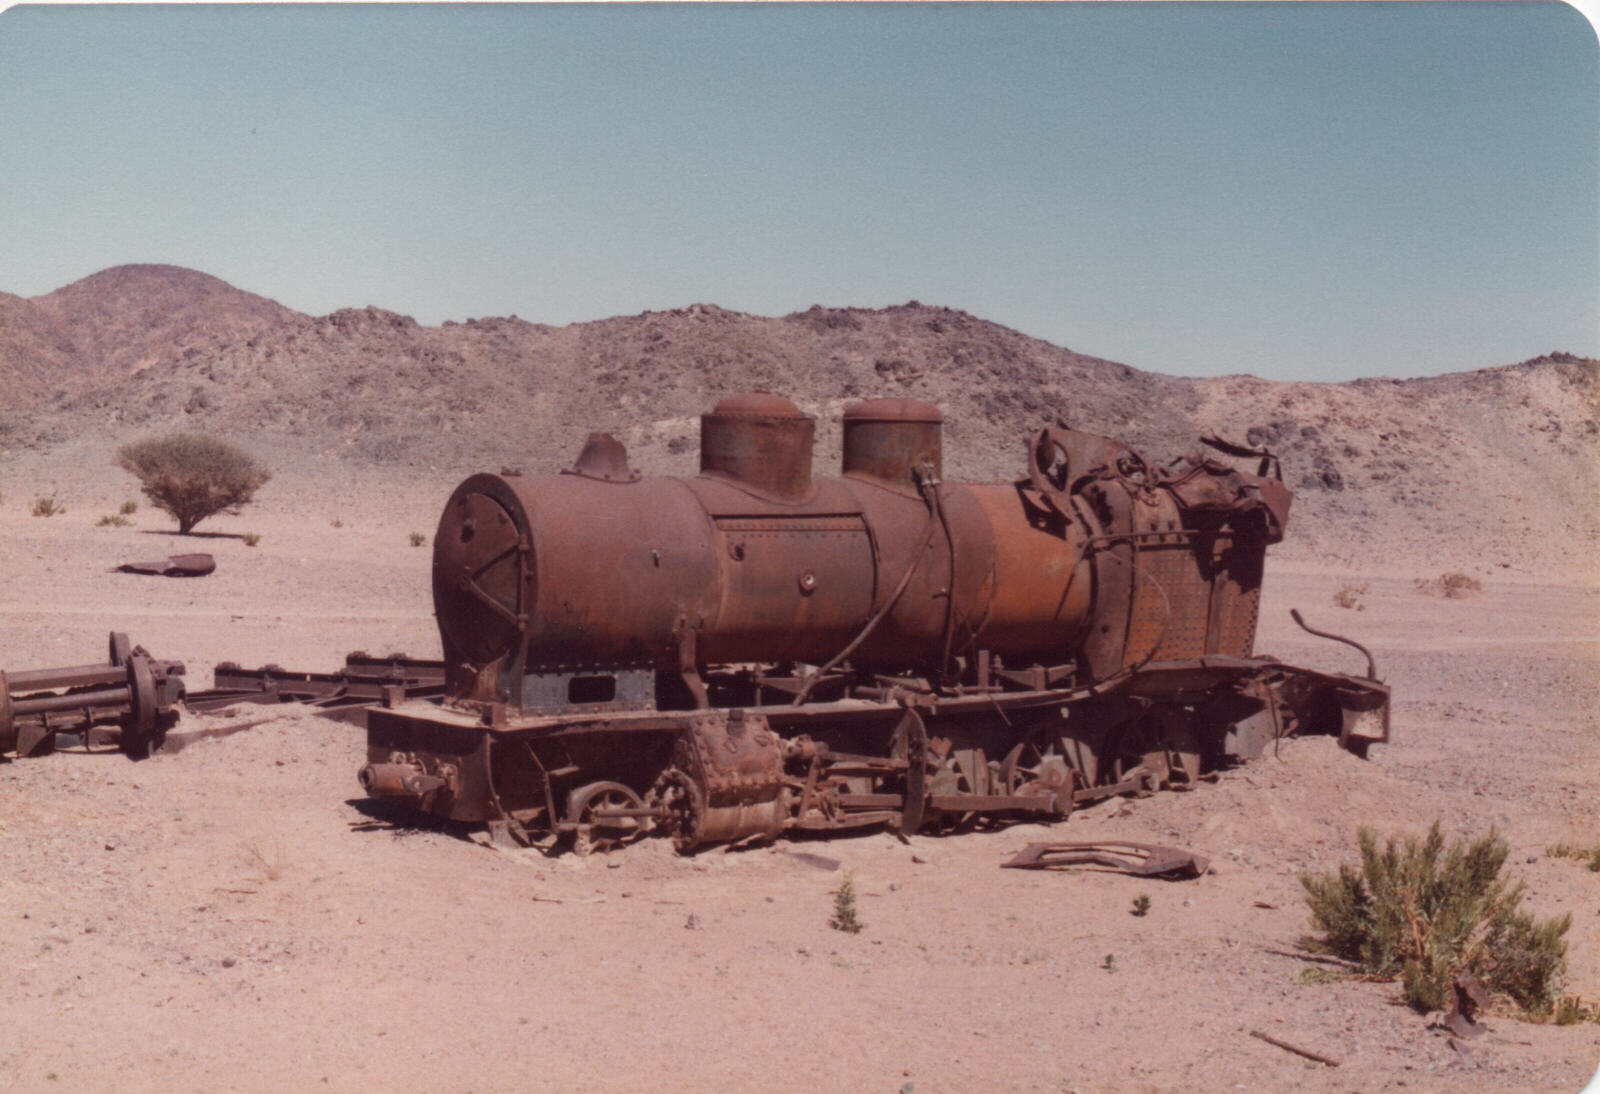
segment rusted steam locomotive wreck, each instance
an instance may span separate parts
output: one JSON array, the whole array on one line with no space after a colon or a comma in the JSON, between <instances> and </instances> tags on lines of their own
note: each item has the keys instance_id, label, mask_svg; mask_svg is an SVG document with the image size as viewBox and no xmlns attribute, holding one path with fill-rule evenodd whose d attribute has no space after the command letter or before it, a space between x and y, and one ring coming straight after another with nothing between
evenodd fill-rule
<instances>
[{"instance_id":1,"label":"rusted steam locomotive wreck","mask_svg":"<svg viewBox=\"0 0 1600 1094\"><path fill-rule=\"evenodd\" d=\"M1207 440L1214 450L1259 461L1253 474L1201 454L1156 467L1117 440L1048 428L1028 443L1026 477L1006 484L957 484L942 480L941 413L928 403L890 399L856 403L844 411L842 475L812 477L813 419L779 396L759 393L728 397L702 418L700 475L641 479L615 439L594 434L571 471L545 476L475 474L450 497L436 533L432 584L447 677L443 703L399 700L368 714L369 763L359 773L365 790L523 842L566 836L583 852L646 833L669 834L681 851L706 843L772 838L784 832L886 825L907 833L991 818L1056 818L1099 798L1186 783L1294 733L1334 733L1354 752L1388 738L1388 689L1376 680L1287 665L1253 652L1265 549L1282 538L1290 499L1272 454Z\"/></svg>"}]
</instances>

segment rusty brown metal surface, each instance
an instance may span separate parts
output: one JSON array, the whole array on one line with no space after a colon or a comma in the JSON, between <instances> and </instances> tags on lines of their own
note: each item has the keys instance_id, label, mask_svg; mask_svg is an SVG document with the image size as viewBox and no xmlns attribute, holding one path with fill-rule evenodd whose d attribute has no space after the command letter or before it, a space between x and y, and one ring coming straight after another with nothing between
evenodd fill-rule
<instances>
[{"instance_id":1,"label":"rusty brown metal surface","mask_svg":"<svg viewBox=\"0 0 1600 1094\"><path fill-rule=\"evenodd\" d=\"M699 476L639 478L615 438L591 434L574 469L555 475L472 475L448 499L435 538L433 589L443 651L444 696L436 707L398 691L368 714L367 790L524 840L541 831L593 850L646 831L671 835L679 847L875 825L939 831L1027 816L1054 818L1108 797L1195 784L1220 765L1252 758L1287 734L1330 733L1356 753L1388 737L1389 691L1380 681L1282 664L1254 653L1265 549L1282 538L1290 497L1273 454L1211 439L1214 452L1259 460L1254 475L1202 453L1157 466L1118 440L1053 427L1029 439L1024 477L1009 484L943 482L941 412L915 400L869 400L844 411L842 476L812 476L814 421L783 397L761 392L726 397L702 418Z\"/></svg>"},{"instance_id":2,"label":"rusty brown metal surface","mask_svg":"<svg viewBox=\"0 0 1600 1094\"><path fill-rule=\"evenodd\" d=\"M216 568L214 557L206 553L192 553L172 556L159 561L124 563L114 568L119 572L174 577L192 577L205 576L214 572Z\"/></svg>"},{"instance_id":3,"label":"rusty brown metal surface","mask_svg":"<svg viewBox=\"0 0 1600 1094\"><path fill-rule=\"evenodd\" d=\"M1031 843L1002 865L1006 868L1049 869L1095 866L1136 876L1182 878L1197 878L1205 874L1210 860L1191 851L1177 847L1118 841L1092 842Z\"/></svg>"},{"instance_id":4,"label":"rusty brown metal surface","mask_svg":"<svg viewBox=\"0 0 1600 1094\"><path fill-rule=\"evenodd\" d=\"M247 670L230 661L216 665L212 689L187 694L182 701L188 710L209 714L243 704L306 703L331 719L364 724L366 710L375 705L443 695L445 684L445 666L442 661L409 659L401 655L375 657L359 651L348 654L342 669L326 673L287 670L275 665Z\"/></svg>"},{"instance_id":5,"label":"rusty brown metal surface","mask_svg":"<svg viewBox=\"0 0 1600 1094\"><path fill-rule=\"evenodd\" d=\"M133 646L125 633L111 632L107 663L53 668L0 672L0 753L14 752L19 756L37 756L54 750L59 739L68 737L88 748L92 731L115 725L113 735L123 751L133 758L143 758L160 745L162 737L176 717L172 708L184 696L182 662L154 660L143 647Z\"/></svg>"},{"instance_id":6,"label":"rusty brown metal surface","mask_svg":"<svg viewBox=\"0 0 1600 1094\"><path fill-rule=\"evenodd\" d=\"M609 434L591 433L573 468L563 473L574 474L606 482L633 482L640 478L640 474L629 467L625 447Z\"/></svg>"},{"instance_id":7,"label":"rusty brown metal surface","mask_svg":"<svg viewBox=\"0 0 1600 1094\"><path fill-rule=\"evenodd\" d=\"M842 416L842 474L857 477L914 497L918 494L917 472L921 471L937 479L943 478L942 443L942 413L932 404L910 399L875 399L855 403L846 407Z\"/></svg>"},{"instance_id":8,"label":"rusty brown metal surface","mask_svg":"<svg viewBox=\"0 0 1600 1094\"><path fill-rule=\"evenodd\" d=\"M811 490L815 419L800 412L790 400L761 391L725 397L702 418L701 474L720 476L745 488L787 501L803 500Z\"/></svg>"},{"instance_id":9,"label":"rusty brown metal surface","mask_svg":"<svg viewBox=\"0 0 1600 1094\"><path fill-rule=\"evenodd\" d=\"M784 769L782 745L764 718L737 709L724 716L696 716L676 742L672 765L658 778L649 798L658 807L679 851L688 850L703 843L732 842L754 837L771 839L780 833L789 814L782 796Z\"/></svg>"}]
</instances>

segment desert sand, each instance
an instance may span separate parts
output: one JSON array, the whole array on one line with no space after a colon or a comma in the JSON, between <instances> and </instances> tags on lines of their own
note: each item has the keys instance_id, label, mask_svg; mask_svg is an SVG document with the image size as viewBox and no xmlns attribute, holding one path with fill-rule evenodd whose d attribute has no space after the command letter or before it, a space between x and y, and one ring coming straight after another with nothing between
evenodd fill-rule
<instances>
[{"instance_id":1,"label":"desert sand","mask_svg":"<svg viewBox=\"0 0 1600 1094\"><path fill-rule=\"evenodd\" d=\"M1358 655L1295 629L1287 609L1370 644L1395 695L1393 741L1363 762L1326 739L1302 739L1194 791L1103 803L1060 823L900 841L885 833L678 857L660 840L599 857L502 851L365 802L354 777L365 755L361 732L292 706L181 721L178 732L268 716L264 725L134 763L112 750L0 763L0 956L10 978L0 1010L0 1090L793 1091L1580 1090L1600 1064L1600 1024L1554 1027L1491 1014L1488 1034L1457 1050L1386 983L1302 984L1293 946L1309 925L1296 874L1354 860L1356 827L1419 834L1437 817L1452 836L1502 833L1534 914L1571 913L1569 992L1600 999L1600 876L1545 852L1551 842L1600 840L1600 588L1543 578L1487 577L1482 595L1457 601L1419 593L1411 578L1437 574L1377 550L1367 571L1302 552L1268 570L1259 648L1287 659L1359 672ZM439 656L428 591L429 535L454 478L327 464L279 474L240 515L204 522L207 538L174 536L171 519L142 505L129 528L95 526L135 489L105 462L42 452L0 464L0 668L26 668L100 660L107 630L124 630L158 657L185 660L191 689L207 688L216 661L330 671L353 649ZM1190 882L999 869L1023 844L1044 838L1141 840L1187 846L1211 858L1214 871ZM188 581L107 573L117 562L197 549L216 555L216 574ZM852 936L829 928L836 892L851 877L865 930ZM1255 1029L1338 1060L1338 1068L1308 1061L1249 1035ZM54 490L66 514L30 517L34 494ZM1334 607L1334 592L1363 582L1360 610Z\"/></svg>"}]
</instances>

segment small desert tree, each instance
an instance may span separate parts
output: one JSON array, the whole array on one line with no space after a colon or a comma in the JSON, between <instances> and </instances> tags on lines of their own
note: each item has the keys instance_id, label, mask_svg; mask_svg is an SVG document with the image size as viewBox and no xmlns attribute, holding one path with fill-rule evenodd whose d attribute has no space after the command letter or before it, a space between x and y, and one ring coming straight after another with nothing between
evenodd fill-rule
<instances>
[{"instance_id":1,"label":"small desert tree","mask_svg":"<svg viewBox=\"0 0 1600 1094\"><path fill-rule=\"evenodd\" d=\"M157 507L178 519L180 534L187 534L202 520L220 512L234 512L252 499L255 491L270 479L270 473L246 452L222 440L198 434L177 434L140 440L120 447L115 462L138 478L144 495Z\"/></svg>"}]
</instances>

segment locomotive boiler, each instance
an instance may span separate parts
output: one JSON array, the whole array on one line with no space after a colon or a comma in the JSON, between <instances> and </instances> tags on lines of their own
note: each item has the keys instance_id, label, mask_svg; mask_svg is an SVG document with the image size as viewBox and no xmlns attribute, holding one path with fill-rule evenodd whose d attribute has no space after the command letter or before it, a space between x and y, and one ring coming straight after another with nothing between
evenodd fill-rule
<instances>
[{"instance_id":1,"label":"locomotive boiler","mask_svg":"<svg viewBox=\"0 0 1600 1094\"><path fill-rule=\"evenodd\" d=\"M1388 737L1388 692L1370 667L1366 678L1287 665L1253 652L1265 549L1282 537L1291 499L1272 453L1206 438L1210 450L1157 467L1121 442L1069 429L1042 429L1027 443L1027 473L1013 483L959 484L943 480L941 412L920 400L859 401L844 410L841 475L813 477L814 420L781 396L755 392L725 398L702 418L698 476L641 478L615 438L592 434L573 467L557 475L477 474L460 483L446 505L434 539L433 594L448 680L443 702L398 701L369 713L364 789L526 844L569 837L582 853L645 834L669 834L681 851L712 842L771 839L786 831L888 826L905 833L1024 817L1049 820L1108 796L1188 784L1289 734L1332 733L1356 753ZM1250 473L1218 456L1257 461Z\"/></svg>"}]
</instances>

